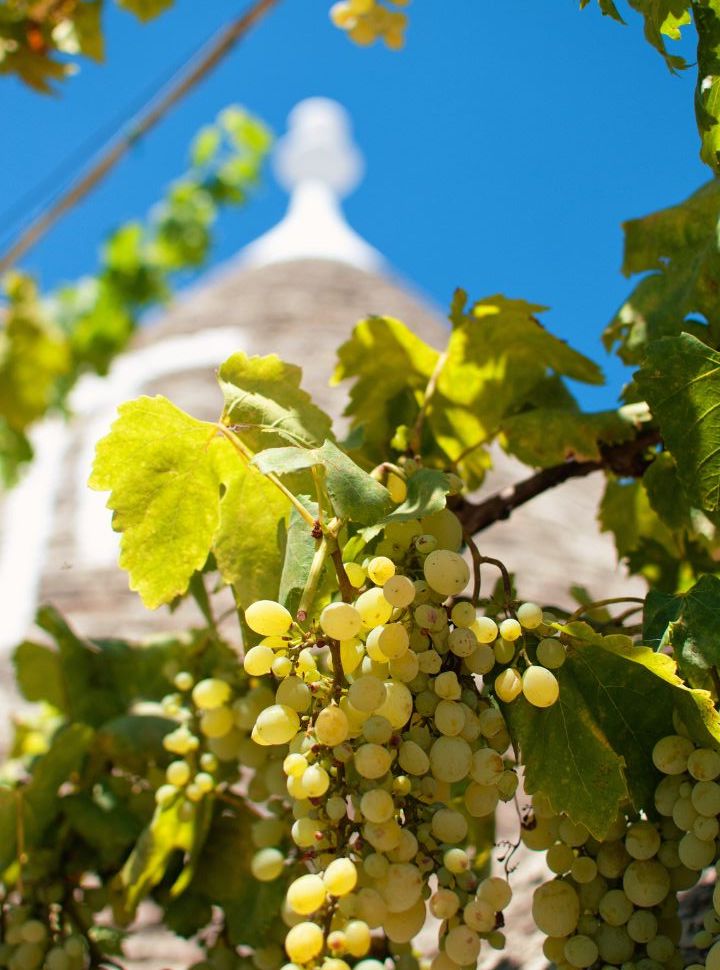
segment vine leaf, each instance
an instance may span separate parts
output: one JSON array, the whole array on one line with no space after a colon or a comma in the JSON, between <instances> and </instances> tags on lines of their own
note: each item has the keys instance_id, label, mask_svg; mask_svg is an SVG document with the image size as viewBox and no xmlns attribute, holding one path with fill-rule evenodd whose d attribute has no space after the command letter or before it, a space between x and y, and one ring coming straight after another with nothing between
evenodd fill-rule
<instances>
[{"instance_id":1,"label":"vine leaf","mask_svg":"<svg viewBox=\"0 0 720 970\"><path fill-rule=\"evenodd\" d=\"M119 406L119 416L107 436L99 442L89 484L94 489L111 491L107 506L113 511L113 528L122 533L120 565L128 571L131 589L136 590L149 608L155 608L185 593L193 573L205 564L220 517L219 508L221 474L226 464L218 460L218 455L232 447L227 440L216 438L217 430L214 425L194 419L160 396L152 398L144 396Z\"/></svg>"},{"instance_id":2,"label":"vine leaf","mask_svg":"<svg viewBox=\"0 0 720 970\"><path fill-rule=\"evenodd\" d=\"M217 376L225 403L223 420L226 424L237 427L239 434L256 451L291 444L310 448L319 445L331 435L331 418L314 404L308 394L300 388L302 372L299 367L284 362L275 355L249 357L243 353L236 353L221 365Z\"/></svg>"},{"instance_id":3,"label":"vine leaf","mask_svg":"<svg viewBox=\"0 0 720 970\"><path fill-rule=\"evenodd\" d=\"M317 544L307 523L297 510L293 507L289 520L285 545L285 552L279 590L278 601L295 616L301 597L309 576ZM318 506L307 496L297 496L316 520L318 513Z\"/></svg>"},{"instance_id":4,"label":"vine leaf","mask_svg":"<svg viewBox=\"0 0 720 970\"><path fill-rule=\"evenodd\" d=\"M447 360L438 377L436 391L429 404L428 423L440 446L471 487L479 484L489 464L488 444L500 431L504 420L530 406L544 384L565 376L587 383L602 384L603 376L597 365L548 332L536 318L544 307L498 295L477 301L464 315L455 311L453 328L447 348Z\"/></svg>"},{"instance_id":5,"label":"vine leaf","mask_svg":"<svg viewBox=\"0 0 720 970\"><path fill-rule=\"evenodd\" d=\"M30 849L39 842L45 832L60 812L60 801L59 790L63 784L69 781L72 775L80 770L92 742L94 733L91 727L80 724L70 724L58 731L46 753L34 761L31 781L20 790L0 789L0 871L4 871L15 859L17 854L18 811L22 812L25 846Z\"/></svg>"},{"instance_id":6,"label":"vine leaf","mask_svg":"<svg viewBox=\"0 0 720 970\"><path fill-rule=\"evenodd\" d=\"M560 629L572 640L567 660L558 673L561 694L557 703L546 710L533 709L522 697L505 708L511 730L526 764L526 788L529 793L544 791L556 811L565 811L576 821L584 823L594 836L602 839L625 797L630 797L637 810L651 805L658 778L651 760L652 747L666 732L675 708L698 741L715 745L720 741L720 722L708 692L688 689L677 675L673 659L646 648L635 648L628 637L618 635L602 637L584 623L574 623Z\"/></svg>"},{"instance_id":7,"label":"vine leaf","mask_svg":"<svg viewBox=\"0 0 720 970\"><path fill-rule=\"evenodd\" d=\"M213 807L213 799L207 796L196 807L196 811L188 818L183 809L184 799L180 794L168 804L157 806L151 821L142 833L119 875L120 882L125 890L125 903L128 913L133 915L141 899L164 878L169 857L177 851L182 852L186 863L170 894L179 895L192 876L194 858L206 839Z\"/></svg>"},{"instance_id":8,"label":"vine leaf","mask_svg":"<svg viewBox=\"0 0 720 970\"><path fill-rule=\"evenodd\" d=\"M361 468L328 439L320 448L310 449L291 447L268 449L254 456L253 463L265 474L287 475L308 468L317 467L323 469L323 480L335 513L340 518L366 524L375 522L385 514L393 504L388 490Z\"/></svg>"},{"instance_id":9,"label":"vine leaf","mask_svg":"<svg viewBox=\"0 0 720 970\"><path fill-rule=\"evenodd\" d=\"M720 322L717 294L720 283L720 255L716 228L720 211L720 182L712 180L681 203L624 223L624 245L623 272L627 275L646 274L603 333L603 341L608 351L618 344L618 354L625 363L637 365L641 362L646 346L659 338L678 335L683 329L701 338L709 331L715 332Z\"/></svg>"},{"instance_id":10,"label":"vine leaf","mask_svg":"<svg viewBox=\"0 0 720 970\"><path fill-rule=\"evenodd\" d=\"M286 891L287 882L282 878L269 882L260 882L254 879L249 871L252 841L250 835L250 826L257 819L249 810L238 806L233 813L216 817L213 823L189 890L195 896L204 897L221 906L225 915L227 930L231 944L258 947L268 942ZM233 865L228 867L228 859L233 859Z\"/></svg>"},{"instance_id":11,"label":"vine leaf","mask_svg":"<svg viewBox=\"0 0 720 970\"><path fill-rule=\"evenodd\" d=\"M720 0L698 0L693 5L698 36L698 72L695 101L697 123L701 138L701 158L717 175L720 170L720 76L720 4Z\"/></svg>"},{"instance_id":12,"label":"vine leaf","mask_svg":"<svg viewBox=\"0 0 720 970\"><path fill-rule=\"evenodd\" d=\"M435 513L445 508L446 504L446 496L450 488L450 483L447 475L437 470L421 468L407 479L407 495L404 501L385 517L378 525L384 525L394 522L406 521L421 518Z\"/></svg>"},{"instance_id":13,"label":"vine leaf","mask_svg":"<svg viewBox=\"0 0 720 970\"><path fill-rule=\"evenodd\" d=\"M690 682L702 686L709 686L708 673L712 667L720 668L720 633L718 629L718 618L720 614L720 578L706 574L692 588L683 593L672 596L655 594L649 605L656 610L649 624L656 637L660 634L659 645L672 647L678 664ZM661 634L659 629L663 622L664 626Z\"/></svg>"},{"instance_id":14,"label":"vine leaf","mask_svg":"<svg viewBox=\"0 0 720 970\"><path fill-rule=\"evenodd\" d=\"M679 478L688 497L701 509L714 512L720 510L720 355L690 334L684 333L679 336L659 340L649 345L645 365L636 375L637 386L648 402L661 431L665 444L675 459Z\"/></svg>"},{"instance_id":15,"label":"vine leaf","mask_svg":"<svg viewBox=\"0 0 720 970\"><path fill-rule=\"evenodd\" d=\"M212 542L212 550L222 578L234 587L237 601L243 609L257 599L276 599L282 567L282 536L291 506L288 499L266 478L250 465L242 464L235 453L225 449L217 457L225 490L220 503L220 517Z\"/></svg>"},{"instance_id":16,"label":"vine leaf","mask_svg":"<svg viewBox=\"0 0 720 970\"><path fill-rule=\"evenodd\" d=\"M506 418L502 423L506 449L526 464L538 467L546 467L561 463L569 458L580 460L601 460L600 444L616 444L630 439L634 433L634 425L615 410L588 414L564 409L539 408Z\"/></svg>"},{"instance_id":17,"label":"vine leaf","mask_svg":"<svg viewBox=\"0 0 720 970\"><path fill-rule=\"evenodd\" d=\"M332 380L333 385L354 377L349 394L349 401L344 413L351 418L351 428L363 430L363 453L375 464L387 459L387 446L399 425L412 426L416 420L420 400L439 358L439 352L422 341L402 321L386 316L372 316L358 322L350 338L338 349L338 361Z\"/></svg>"}]
</instances>

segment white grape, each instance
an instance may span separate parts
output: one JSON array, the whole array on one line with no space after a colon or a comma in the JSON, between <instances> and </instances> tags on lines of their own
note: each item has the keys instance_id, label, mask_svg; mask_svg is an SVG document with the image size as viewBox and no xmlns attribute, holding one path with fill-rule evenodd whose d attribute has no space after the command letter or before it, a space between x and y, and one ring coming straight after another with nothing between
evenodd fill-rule
<instances>
[{"instance_id":1,"label":"white grape","mask_svg":"<svg viewBox=\"0 0 720 970\"><path fill-rule=\"evenodd\" d=\"M362 625L362 617L356 608L350 604L339 602L328 604L323 610L320 616L320 625L324 633L331 638L339 641L352 639L360 632Z\"/></svg>"},{"instance_id":2,"label":"white grape","mask_svg":"<svg viewBox=\"0 0 720 970\"><path fill-rule=\"evenodd\" d=\"M288 610L279 603L269 600L260 600L251 604L245 611L245 620L250 629L263 636L281 636L287 633L292 623L292 617Z\"/></svg>"},{"instance_id":3,"label":"white grape","mask_svg":"<svg viewBox=\"0 0 720 970\"><path fill-rule=\"evenodd\" d=\"M541 708L551 707L557 700L559 696L559 684L554 675L547 668L536 665L531 665L524 672L522 678L522 691L525 698L534 706Z\"/></svg>"},{"instance_id":4,"label":"white grape","mask_svg":"<svg viewBox=\"0 0 720 970\"><path fill-rule=\"evenodd\" d=\"M457 553L444 549L440 549L429 554L424 563L423 569L426 580L433 589L445 596L456 595L462 592L468 584L470 577L470 570L464 559Z\"/></svg>"},{"instance_id":5,"label":"white grape","mask_svg":"<svg viewBox=\"0 0 720 970\"><path fill-rule=\"evenodd\" d=\"M548 936L561 937L570 935L576 928L580 913L580 903L577 893L567 882L560 880L554 880L543 884L535 890L533 895L532 910L533 919L540 930Z\"/></svg>"}]
</instances>

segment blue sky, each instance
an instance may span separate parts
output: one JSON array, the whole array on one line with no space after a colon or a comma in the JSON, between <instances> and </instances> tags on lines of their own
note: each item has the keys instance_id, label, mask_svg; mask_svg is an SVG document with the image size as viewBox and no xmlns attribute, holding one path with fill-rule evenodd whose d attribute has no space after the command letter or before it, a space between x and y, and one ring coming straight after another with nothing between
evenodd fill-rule
<instances>
[{"instance_id":1,"label":"blue sky","mask_svg":"<svg viewBox=\"0 0 720 970\"><path fill-rule=\"evenodd\" d=\"M345 205L349 220L400 274L444 308L456 284L478 297L499 291L552 307L544 320L551 330L603 363L608 375L607 389L580 391L586 407L611 406L623 380L622 368L601 350L599 333L631 288L621 275L621 221L680 200L707 179L709 172L699 163L692 105L693 71L675 78L643 39L640 19L629 10L627 28L615 24L592 8L579 13L576 0L444 0L414 0L405 52L356 48L327 21L328 0L284 1L226 61L141 143L91 198L65 219L22 263L48 287L91 271L101 239L120 222L143 214L184 167L188 143L197 129L230 102L241 102L282 133L287 113L298 100L315 94L337 98L349 108L367 165L366 179ZM13 80L0 79L3 130L0 160L0 213L33 188L80 146L115 120L242 7L236 0L178 0L173 10L148 26L112 6L107 13L108 61L101 68L88 64L52 99L29 92ZM287 199L269 178L248 208L222 218L214 261L224 260L280 219Z\"/></svg>"}]
</instances>

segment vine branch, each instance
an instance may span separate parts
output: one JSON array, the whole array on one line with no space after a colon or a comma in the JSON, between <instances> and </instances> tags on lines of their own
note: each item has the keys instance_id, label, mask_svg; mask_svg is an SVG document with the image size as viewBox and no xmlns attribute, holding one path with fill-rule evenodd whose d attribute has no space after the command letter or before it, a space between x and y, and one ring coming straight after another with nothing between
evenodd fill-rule
<instances>
[{"instance_id":1,"label":"vine branch","mask_svg":"<svg viewBox=\"0 0 720 970\"><path fill-rule=\"evenodd\" d=\"M660 432L654 428L640 430L633 439L616 445L601 445L601 459L582 461L572 459L561 464L542 469L525 479L496 493L475 504L459 497L452 506L458 516L466 533L475 534L487 528L496 522L508 518L515 509L548 490L572 478L584 477L596 471L604 470L613 471L617 476L640 478L653 459L646 455L646 450L661 443Z\"/></svg>"}]
</instances>

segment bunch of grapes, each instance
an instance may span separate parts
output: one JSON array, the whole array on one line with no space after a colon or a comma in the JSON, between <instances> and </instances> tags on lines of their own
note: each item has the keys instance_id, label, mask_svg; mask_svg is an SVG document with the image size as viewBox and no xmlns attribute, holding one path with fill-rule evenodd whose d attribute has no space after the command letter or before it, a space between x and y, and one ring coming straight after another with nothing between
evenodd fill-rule
<instances>
[{"instance_id":1,"label":"bunch of grapes","mask_svg":"<svg viewBox=\"0 0 720 970\"><path fill-rule=\"evenodd\" d=\"M331 7L330 18L336 26L346 31L347 35L357 44L367 46L381 38L389 49L400 50L405 42L404 34L407 24L407 16L402 10L393 9L406 6L410 0L390 0L386 6L378 0L340 0Z\"/></svg>"},{"instance_id":2,"label":"bunch of grapes","mask_svg":"<svg viewBox=\"0 0 720 970\"><path fill-rule=\"evenodd\" d=\"M372 557L343 564L356 595L352 602L329 602L317 617L296 621L282 604L263 599L245 610L246 625L264 639L245 654L244 670L252 678L273 680L274 694L256 718L250 737L257 746L281 752L286 791L291 800L293 853L278 845L283 837L281 818L258 821L253 836L258 849L251 863L254 877L271 882L293 870L283 914L288 930L284 946L291 964L304 966L322 959L327 970L342 970L371 951L373 932L380 930L395 947L408 944L423 928L428 908L441 921L435 970L450 970L476 962L484 939L492 947L503 947L502 912L512 898L509 883L500 877L479 880L468 838L470 820L491 817L499 801L513 799L518 783L507 726L493 695L499 696L509 672L521 685L500 699L509 700L523 692L529 701L546 707L558 698L558 683L548 667L561 664L565 652L535 604L524 604L500 624L460 597L470 581L470 568L459 553L463 532L453 512L445 510L424 519L388 525Z\"/></svg>"},{"instance_id":3,"label":"bunch of grapes","mask_svg":"<svg viewBox=\"0 0 720 970\"><path fill-rule=\"evenodd\" d=\"M675 725L682 732L662 738L655 746L652 757L655 767L665 775L655 792L655 807L667 826L672 825L677 833L676 848L676 867L671 874L680 869L687 874L680 888L688 888L699 879L703 871L717 865L720 828L720 753L710 748L696 745L684 732L680 723ZM692 970L720 970L720 886L716 883L712 899L712 907L703 916L704 929L695 936L693 943L698 950L706 952L704 963L691 964Z\"/></svg>"},{"instance_id":4,"label":"bunch of grapes","mask_svg":"<svg viewBox=\"0 0 720 970\"><path fill-rule=\"evenodd\" d=\"M30 905L7 902L2 908L0 918L0 967L9 970L84 970L89 964L89 954L86 940L80 935L64 932L59 910L55 907L39 909Z\"/></svg>"},{"instance_id":5,"label":"bunch of grapes","mask_svg":"<svg viewBox=\"0 0 720 970\"><path fill-rule=\"evenodd\" d=\"M557 877L539 887L533 897L533 917L538 927L548 936L543 947L546 957L560 969L633 966L639 970L680 970L685 964L679 949L682 928L678 913L678 894L695 886L704 870L716 864L720 820L720 755L713 749L697 746L684 732L662 738L653 749L653 763L665 776L655 791L653 818L627 810L620 813L602 842L590 836L586 828L554 812L542 794L533 799L533 812L524 824L522 840L529 848L546 852L547 866ZM712 908L703 918L704 929L694 937L694 946L708 951L705 964L692 964L693 970L720 969L720 889L715 889Z\"/></svg>"}]
</instances>

